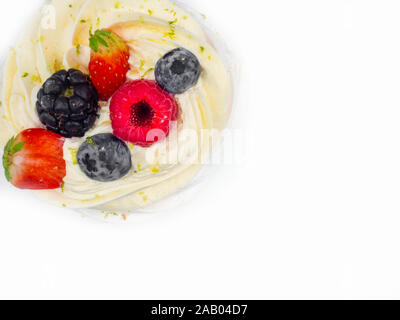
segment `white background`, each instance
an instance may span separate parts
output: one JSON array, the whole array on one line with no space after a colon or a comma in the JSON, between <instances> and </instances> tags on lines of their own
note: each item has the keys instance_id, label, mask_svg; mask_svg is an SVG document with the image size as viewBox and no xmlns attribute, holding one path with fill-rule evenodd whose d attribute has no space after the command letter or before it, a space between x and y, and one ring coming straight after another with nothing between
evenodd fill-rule
<instances>
[{"instance_id":1,"label":"white background","mask_svg":"<svg viewBox=\"0 0 400 320\"><path fill-rule=\"evenodd\" d=\"M198 0L190 2L213 22L234 52L241 67L241 81L236 126L247 131L245 164L221 169L189 204L161 214L135 216L134 223L114 225L83 218L73 212L49 206L8 185L2 176L0 183L0 298L114 298L159 299L376 298L400 298L400 2L384 0L291 0L267 1ZM0 4L1 48L6 49L22 21L41 0L15 0Z\"/></svg>"}]
</instances>

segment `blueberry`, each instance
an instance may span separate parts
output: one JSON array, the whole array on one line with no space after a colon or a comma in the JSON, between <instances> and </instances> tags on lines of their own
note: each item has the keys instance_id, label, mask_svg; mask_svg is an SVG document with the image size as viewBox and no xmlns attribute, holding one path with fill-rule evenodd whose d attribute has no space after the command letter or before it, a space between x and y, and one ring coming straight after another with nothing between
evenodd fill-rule
<instances>
[{"instance_id":1,"label":"blueberry","mask_svg":"<svg viewBox=\"0 0 400 320\"><path fill-rule=\"evenodd\" d=\"M129 172L132 167L131 156L129 149L123 141L111 134L99 134L90 138L82 144L78 152L77 159L80 167L86 176L93 180L103 182L109 182L118 180L125 176Z\"/></svg>"},{"instance_id":2,"label":"blueberry","mask_svg":"<svg viewBox=\"0 0 400 320\"><path fill-rule=\"evenodd\" d=\"M180 94L195 86L199 79L201 72L200 62L195 55L186 49L182 48L178 48L169 52L158 61L155 68L155 74L157 83L166 91L173 94Z\"/></svg>"}]
</instances>

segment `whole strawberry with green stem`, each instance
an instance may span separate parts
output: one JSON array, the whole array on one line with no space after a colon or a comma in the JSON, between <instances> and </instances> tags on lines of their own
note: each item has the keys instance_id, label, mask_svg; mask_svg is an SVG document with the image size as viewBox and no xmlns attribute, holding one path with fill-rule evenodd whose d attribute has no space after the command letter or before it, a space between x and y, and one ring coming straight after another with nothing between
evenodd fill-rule
<instances>
[{"instance_id":1,"label":"whole strawberry with green stem","mask_svg":"<svg viewBox=\"0 0 400 320\"><path fill-rule=\"evenodd\" d=\"M15 137L11 138L5 147L3 158L3 163L6 179L16 187L22 189L40 190L60 188L66 175L66 164L63 155L64 138L57 134L44 129L37 128L35 129L26 129Z\"/></svg>"},{"instance_id":2,"label":"whole strawberry with green stem","mask_svg":"<svg viewBox=\"0 0 400 320\"><path fill-rule=\"evenodd\" d=\"M98 92L101 100L106 101L126 82L126 75L129 70L129 59L130 55L128 46L118 35L111 31L107 30L97 30L90 38L91 56L89 66L89 70L92 81Z\"/></svg>"}]
</instances>

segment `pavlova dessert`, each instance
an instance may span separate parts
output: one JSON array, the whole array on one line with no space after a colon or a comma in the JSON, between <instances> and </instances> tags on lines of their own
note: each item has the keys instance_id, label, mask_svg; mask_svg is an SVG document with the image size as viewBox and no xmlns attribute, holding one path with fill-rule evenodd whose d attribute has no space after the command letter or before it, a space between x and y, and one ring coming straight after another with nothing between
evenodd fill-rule
<instances>
[{"instance_id":1,"label":"pavlova dessert","mask_svg":"<svg viewBox=\"0 0 400 320\"><path fill-rule=\"evenodd\" d=\"M64 207L130 212L147 206L174 193L188 184L198 173L202 166L202 160L209 154L209 143L203 133L208 130L223 130L230 118L232 90L230 73L200 23L188 12L168 0L53 0L26 31L9 54L4 71L0 115L0 143L4 145L3 164L7 180L18 188L32 190L43 199Z\"/></svg>"}]
</instances>

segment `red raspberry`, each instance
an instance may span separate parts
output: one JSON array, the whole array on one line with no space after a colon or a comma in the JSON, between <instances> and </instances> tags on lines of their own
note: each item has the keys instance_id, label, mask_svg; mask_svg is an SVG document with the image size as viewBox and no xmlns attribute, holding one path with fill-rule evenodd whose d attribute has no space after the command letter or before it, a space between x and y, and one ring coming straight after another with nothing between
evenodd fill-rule
<instances>
[{"instance_id":1,"label":"red raspberry","mask_svg":"<svg viewBox=\"0 0 400 320\"><path fill-rule=\"evenodd\" d=\"M112 98L110 105L110 114L114 135L121 139L142 147L149 147L164 138L168 137L170 129L170 122L177 120L178 105L174 97L159 87L155 81L143 80L135 80L127 83L118 90Z\"/></svg>"}]
</instances>

